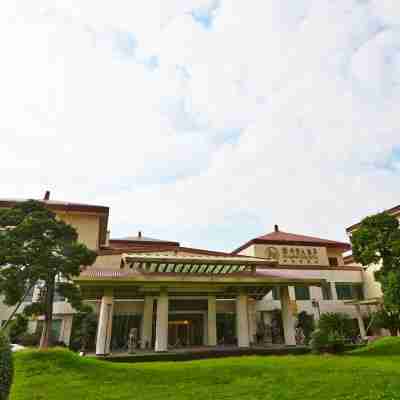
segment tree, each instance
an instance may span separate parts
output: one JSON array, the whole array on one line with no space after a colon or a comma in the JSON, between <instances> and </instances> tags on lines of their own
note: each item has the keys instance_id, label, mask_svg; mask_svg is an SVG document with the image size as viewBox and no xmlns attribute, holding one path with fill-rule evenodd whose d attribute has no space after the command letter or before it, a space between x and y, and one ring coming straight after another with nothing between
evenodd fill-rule
<instances>
[{"instance_id":1,"label":"tree","mask_svg":"<svg viewBox=\"0 0 400 400\"><path fill-rule=\"evenodd\" d=\"M386 321L385 326L390 321L391 326L400 326L400 232L399 221L393 216L385 212L366 218L362 220L359 227L352 235L351 240L353 248L353 254L355 261L360 263L365 266L372 264L381 264L381 268L375 272L375 278L380 282L383 294L383 299L384 307L382 311L382 321ZM390 329L392 334L396 334L397 329Z\"/></svg>"},{"instance_id":2,"label":"tree","mask_svg":"<svg viewBox=\"0 0 400 400\"><path fill-rule=\"evenodd\" d=\"M364 266L381 263L381 269L376 273L376 277L379 281L390 272L400 273L400 234L399 221L393 216L385 212L364 218L361 222L360 225L351 237L353 252L353 256L356 262L360 262Z\"/></svg>"},{"instance_id":3,"label":"tree","mask_svg":"<svg viewBox=\"0 0 400 400\"><path fill-rule=\"evenodd\" d=\"M0 291L4 296L5 303L9 305L17 305L15 312L26 296L35 286L40 286L40 294L38 299L23 310L26 315L44 315L44 321L40 344L40 348L47 348L49 344L53 314L53 304L55 289L69 301L74 308L79 308L81 304L80 290L71 280L80 274L81 268L92 265L96 258L96 253L78 242L78 234L73 227L58 219L55 214L38 201L30 200L18 204L12 208L0 210Z\"/></svg>"}]
</instances>

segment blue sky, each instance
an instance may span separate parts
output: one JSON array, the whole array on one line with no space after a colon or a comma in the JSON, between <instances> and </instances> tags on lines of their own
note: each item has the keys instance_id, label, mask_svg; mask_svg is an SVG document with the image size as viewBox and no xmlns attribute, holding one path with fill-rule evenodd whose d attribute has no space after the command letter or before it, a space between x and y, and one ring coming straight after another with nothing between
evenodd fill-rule
<instances>
[{"instance_id":1,"label":"blue sky","mask_svg":"<svg viewBox=\"0 0 400 400\"><path fill-rule=\"evenodd\" d=\"M51 1L5 0L0 4L0 36L2 40L2 63L0 67L0 103L1 197L41 197L46 190L51 190L54 199L104 204L111 207L112 236L127 236L141 230L148 236L177 240L187 245L230 250L251 238L270 231L276 223L284 230L342 240L346 238L344 229L363 216L400 203L400 121L398 109L400 102L400 3L392 0L347 1L311 0L292 1L286 0L251 3L235 0L150 0L139 5L127 0L108 2L68 0Z\"/></svg>"}]
</instances>

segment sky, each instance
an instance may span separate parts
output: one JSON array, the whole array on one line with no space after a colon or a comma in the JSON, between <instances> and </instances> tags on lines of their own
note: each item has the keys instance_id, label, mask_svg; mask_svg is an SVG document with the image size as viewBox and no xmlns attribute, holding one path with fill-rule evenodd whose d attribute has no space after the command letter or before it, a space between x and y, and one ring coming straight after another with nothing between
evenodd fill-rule
<instances>
[{"instance_id":1,"label":"sky","mask_svg":"<svg viewBox=\"0 0 400 400\"><path fill-rule=\"evenodd\" d=\"M400 204L400 2L395 0L268 0L257 2L238 0L112 0L2 0L0 6L0 198L42 198L45 190L50 190L52 199L110 206L111 237L130 236L141 230L145 236L179 241L184 245L231 251L249 239L273 231L273 225L278 224L281 230L339 240L346 240L345 228L364 216Z\"/></svg>"}]
</instances>

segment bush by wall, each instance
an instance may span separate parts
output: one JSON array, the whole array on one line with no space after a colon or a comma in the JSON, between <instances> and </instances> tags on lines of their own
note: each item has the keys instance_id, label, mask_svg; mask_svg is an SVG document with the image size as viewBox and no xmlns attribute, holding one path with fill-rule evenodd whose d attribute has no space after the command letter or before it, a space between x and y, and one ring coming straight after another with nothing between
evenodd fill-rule
<instances>
[{"instance_id":1,"label":"bush by wall","mask_svg":"<svg viewBox=\"0 0 400 400\"><path fill-rule=\"evenodd\" d=\"M310 345L313 353L319 354L320 353L330 353L335 354L344 352L345 348L345 342L343 336L342 336L336 332L329 333L324 330L320 329L316 329L311 335Z\"/></svg>"},{"instance_id":2,"label":"bush by wall","mask_svg":"<svg viewBox=\"0 0 400 400\"><path fill-rule=\"evenodd\" d=\"M358 329L349 315L342 313L337 313L331 312L322 314L319 320L318 328L327 333L332 335L335 334L346 339L350 339L358 335Z\"/></svg>"},{"instance_id":3,"label":"bush by wall","mask_svg":"<svg viewBox=\"0 0 400 400\"><path fill-rule=\"evenodd\" d=\"M40 334L36 333L25 333L19 337L18 343L24 346L30 347L39 345L40 338Z\"/></svg>"},{"instance_id":4,"label":"bush by wall","mask_svg":"<svg viewBox=\"0 0 400 400\"><path fill-rule=\"evenodd\" d=\"M2 332L0 332L0 400L6 400L8 399L12 383L14 371L12 354L10 344L8 337Z\"/></svg>"},{"instance_id":5,"label":"bush by wall","mask_svg":"<svg viewBox=\"0 0 400 400\"><path fill-rule=\"evenodd\" d=\"M12 320L7 328L9 338L11 343L19 343L19 341L20 337L26 333L28 328L28 320L25 316L21 314L17 314L15 318Z\"/></svg>"}]
</instances>

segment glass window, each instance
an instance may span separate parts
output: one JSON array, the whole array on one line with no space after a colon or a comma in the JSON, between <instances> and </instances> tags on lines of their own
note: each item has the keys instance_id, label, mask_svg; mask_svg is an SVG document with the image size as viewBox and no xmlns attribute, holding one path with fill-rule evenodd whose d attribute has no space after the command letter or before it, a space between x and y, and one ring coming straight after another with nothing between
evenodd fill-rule
<instances>
[{"instance_id":1,"label":"glass window","mask_svg":"<svg viewBox=\"0 0 400 400\"><path fill-rule=\"evenodd\" d=\"M51 337L53 341L58 341L61 331L62 320L60 319L55 319L52 321L51 328ZM36 326L36 334L41 335L43 328L44 321L42 320L38 320Z\"/></svg>"},{"instance_id":2,"label":"glass window","mask_svg":"<svg viewBox=\"0 0 400 400\"><path fill-rule=\"evenodd\" d=\"M364 297L363 288L361 284L353 284L353 294L354 298L358 299L359 300L364 300Z\"/></svg>"},{"instance_id":3,"label":"glass window","mask_svg":"<svg viewBox=\"0 0 400 400\"><path fill-rule=\"evenodd\" d=\"M308 286L295 286L295 296L296 300L310 300L310 291Z\"/></svg>"},{"instance_id":4,"label":"glass window","mask_svg":"<svg viewBox=\"0 0 400 400\"><path fill-rule=\"evenodd\" d=\"M345 300L356 299L360 300L364 299L363 290L363 288L361 284L348 283L336 283L336 288L337 296L339 300Z\"/></svg>"},{"instance_id":5,"label":"glass window","mask_svg":"<svg viewBox=\"0 0 400 400\"><path fill-rule=\"evenodd\" d=\"M65 297L61 295L57 289L57 285L56 288L54 292L54 297L53 301L56 302L58 302L65 301Z\"/></svg>"},{"instance_id":6,"label":"glass window","mask_svg":"<svg viewBox=\"0 0 400 400\"><path fill-rule=\"evenodd\" d=\"M328 257L329 265L332 266L338 266L338 261L337 257Z\"/></svg>"},{"instance_id":7,"label":"glass window","mask_svg":"<svg viewBox=\"0 0 400 400\"><path fill-rule=\"evenodd\" d=\"M60 336L62 320L58 319L52 321L51 331L52 339L56 341L58 341Z\"/></svg>"},{"instance_id":8,"label":"glass window","mask_svg":"<svg viewBox=\"0 0 400 400\"><path fill-rule=\"evenodd\" d=\"M272 290L272 296L274 300L280 300L280 288L275 286L274 286Z\"/></svg>"},{"instance_id":9,"label":"glass window","mask_svg":"<svg viewBox=\"0 0 400 400\"><path fill-rule=\"evenodd\" d=\"M26 296L24 300L24 302L32 302L33 299L34 287L32 288L31 289Z\"/></svg>"},{"instance_id":10,"label":"glass window","mask_svg":"<svg viewBox=\"0 0 400 400\"><path fill-rule=\"evenodd\" d=\"M332 300L332 292L330 282L326 282L328 283L324 283L321 288L322 292L323 301L324 300Z\"/></svg>"}]
</instances>

